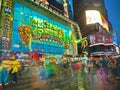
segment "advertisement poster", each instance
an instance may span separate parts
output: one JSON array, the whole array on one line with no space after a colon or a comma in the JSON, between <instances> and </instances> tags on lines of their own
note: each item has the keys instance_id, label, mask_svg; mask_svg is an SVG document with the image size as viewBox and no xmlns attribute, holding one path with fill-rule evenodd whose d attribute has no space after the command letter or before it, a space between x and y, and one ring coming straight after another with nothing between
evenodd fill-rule
<instances>
[{"instance_id":1,"label":"advertisement poster","mask_svg":"<svg viewBox=\"0 0 120 90\"><path fill-rule=\"evenodd\" d=\"M71 32L72 32L71 28L68 27L60 23L37 12L19 3L15 3L14 8L14 19L13 23L12 40L12 45L11 49L14 51L21 51L25 52L34 51L36 48L41 53L43 49L45 53L58 54L64 54L66 50L66 49L70 49L70 46L72 42L71 37Z\"/></svg>"}]
</instances>

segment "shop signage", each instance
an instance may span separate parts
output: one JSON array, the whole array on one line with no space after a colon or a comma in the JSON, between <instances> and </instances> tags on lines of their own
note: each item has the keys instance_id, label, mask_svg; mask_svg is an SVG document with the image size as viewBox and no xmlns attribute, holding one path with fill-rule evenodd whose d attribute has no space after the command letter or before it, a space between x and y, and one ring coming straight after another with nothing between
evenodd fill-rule
<instances>
[{"instance_id":1,"label":"shop signage","mask_svg":"<svg viewBox=\"0 0 120 90\"><path fill-rule=\"evenodd\" d=\"M2 48L5 49L9 49L10 41L11 40L7 40L11 38L10 36L11 30L12 14L13 12L12 13L13 7L12 9L13 3L13 1L11 0L4 0L3 3L3 7L2 16L3 14L2 18L3 16L2 21L3 21L2 24L3 33L2 34L3 38L2 36Z\"/></svg>"}]
</instances>

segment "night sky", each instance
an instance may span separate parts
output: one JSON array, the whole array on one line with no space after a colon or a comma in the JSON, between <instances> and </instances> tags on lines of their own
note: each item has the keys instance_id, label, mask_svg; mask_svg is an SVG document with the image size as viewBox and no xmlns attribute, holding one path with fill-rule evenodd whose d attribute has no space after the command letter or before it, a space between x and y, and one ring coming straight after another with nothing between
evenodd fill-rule
<instances>
[{"instance_id":1,"label":"night sky","mask_svg":"<svg viewBox=\"0 0 120 90\"><path fill-rule=\"evenodd\" d=\"M108 12L108 16L109 20L112 24L113 28L113 30L115 30L117 34L118 43L120 46L120 0L105 0L105 2L106 8Z\"/></svg>"}]
</instances>

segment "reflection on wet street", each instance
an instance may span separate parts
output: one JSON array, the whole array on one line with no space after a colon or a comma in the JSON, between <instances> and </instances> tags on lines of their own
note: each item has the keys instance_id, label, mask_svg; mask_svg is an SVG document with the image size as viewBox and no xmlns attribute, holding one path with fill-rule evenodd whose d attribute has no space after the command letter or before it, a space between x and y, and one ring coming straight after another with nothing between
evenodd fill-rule
<instances>
[{"instance_id":1,"label":"reflection on wet street","mask_svg":"<svg viewBox=\"0 0 120 90\"><path fill-rule=\"evenodd\" d=\"M46 69L46 66L37 66L27 67L29 66L24 67L24 72L20 73L21 75L18 74L18 82L14 84L10 83L9 85L5 86L4 85L4 90L115 90L115 83L116 81L114 76L110 74L108 75L106 74L104 69L99 67L97 68L93 67L89 70L91 71L87 73L82 72L81 68L77 68L77 65L69 66L71 67L65 66L64 66L61 64L52 64L52 66L48 66Z\"/></svg>"}]
</instances>

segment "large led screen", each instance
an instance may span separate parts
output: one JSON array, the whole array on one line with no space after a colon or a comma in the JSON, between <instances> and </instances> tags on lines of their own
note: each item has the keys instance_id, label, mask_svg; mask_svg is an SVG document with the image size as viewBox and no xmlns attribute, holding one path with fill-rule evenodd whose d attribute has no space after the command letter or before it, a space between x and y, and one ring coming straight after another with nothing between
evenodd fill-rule
<instances>
[{"instance_id":1,"label":"large led screen","mask_svg":"<svg viewBox=\"0 0 120 90\"><path fill-rule=\"evenodd\" d=\"M93 24L98 23L102 25L101 15L99 11L95 10L86 10L86 24Z\"/></svg>"},{"instance_id":2,"label":"large led screen","mask_svg":"<svg viewBox=\"0 0 120 90\"><path fill-rule=\"evenodd\" d=\"M36 11L19 3L16 2L14 6L14 19L13 23L12 38L12 42L11 49L14 51L21 51L26 52L33 51L37 48L40 53L44 50L45 53L56 54L64 54L67 48L68 49L72 52L71 43L72 43L71 36L71 28L68 27L48 17L43 15L44 14L39 13Z\"/></svg>"},{"instance_id":3,"label":"large led screen","mask_svg":"<svg viewBox=\"0 0 120 90\"><path fill-rule=\"evenodd\" d=\"M108 22L107 21L102 15L99 11L95 10L86 10L86 24L93 24L98 23L102 25L106 30L109 30L108 26Z\"/></svg>"}]
</instances>

